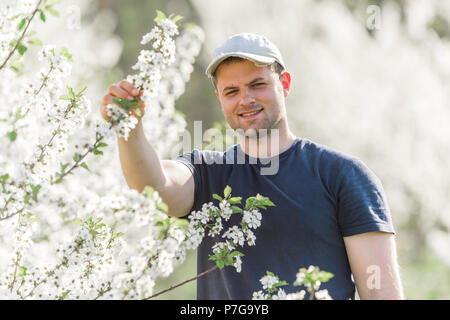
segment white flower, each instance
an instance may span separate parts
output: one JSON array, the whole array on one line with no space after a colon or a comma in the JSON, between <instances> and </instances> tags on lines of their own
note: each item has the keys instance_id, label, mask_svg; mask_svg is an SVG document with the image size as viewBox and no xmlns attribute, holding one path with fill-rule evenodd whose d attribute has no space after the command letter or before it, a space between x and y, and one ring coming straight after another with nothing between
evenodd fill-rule
<instances>
[{"instance_id":1,"label":"white flower","mask_svg":"<svg viewBox=\"0 0 450 320\"><path fill-rule=\"evenodd\" d=\"M246 240L248 245L250 246L254 246L256 242L255 243L256 237L253 232L249 229L245 229L244 232L246 236Z\"/></svg>"},{"instance_id":2,"label":"white flower","mask_svg":"<svg viewBox=\"0 0 450 320\"><path fill-rule=\"evenodd\" d=\"M244 210L243 217L243 221L247 224L249 228L258 228L261 224L262 215L261 214L258 210L254 210L248 211Z\"/></svg>"},{"instance_id":3,"label":"white flower","mask_svg":"<svg viewBox=\"0 0 450 320\"><path fill-rule=\"evenodd\" d=\"M147 260L145 257L141 256L134 256L136 257L131 257L131 272L134 274L141 274L144 269L147 265Z\"/></svg>"},{"instance_id":4,"label":"white flower","mask_svg":"<svg viewBox=\"0 0 450 320\"><path fill-rule=\"evenodd\" d=\"M239 255L235 255L237 256L234 256L234 262L233 264L236 269L236 270L238 273L241 272L242 268L242 261L240 256Z\"/></svg>"},{"instance_id":5,"label":"white flower","mask_svg":"<svg viewBox=\"0 0 450 320\"><path fill-rule=\"evenodd\" d=\"M298 284L302 284L305 279L306 275L306 274L300 271L296 274L296 281Z\"/></svg>"},{"instance_id":6,"label":"white flower","mask_svg":"<svg viewBox=\"0 0 450 320\"><path fill-rule=\"evenodd\" d=\"M269 275L263 276L260 280L263 286L263 289L272 289L274 284L278 283L279 281L277 277Z\"/></svg>"},{"instance_id":7,"label":"white flower","mask_svg":"<svg viewBox=\"0 0 450 320\"><path fill-rule=\"evenodd\" d=\"M161 22L161 26L164 32L165 33L169 36L171 37L177 34L178 34L178 28L175 23L171 20L170 19L166 19Z\"/></svg>"},{"instance_id":8,"label":"white flower","mask_svg":"<svg viewBox=\"0 0 450 320\"><path fill-rule=\"evenodd\" d=\"M315 298L318 300L332 300L331 296L329 294L327 289L325 289L315 292Z\"/></svg>"},{"instance_id":9,"label":"white flower","mask_svg":"<svg viewBox=\"0 0 450 320\"><path fill-rule=\"evenodd\" d=\"M243 246L245 241L243 230L236 226L233 226L227 230L223 235L222 237L230 239L235 243L241 245L239 246Z\"/></svg>"},{"instance_id":10,"label":"white flower","mask_svg":"<svg viewBox=\"0 0 450 320\"><path fill-rule=\"evenodd\" d=\"M272 299L275 300L286 300L287 296L285 291L284 290L280 288L281 289L278 289L277 293L272 295Z\"/></svg>"},{"instance_id":11,"label":"white flower","mask_svg":"<svg viewBox=\"0 0 450 320\"><path fill-rule=\"evenodd\" d=\"M221 217L226 221L228 221L230 218L232 214L232 211L229 203L225 200L224 200L219 203L219 207L221 211Z\"/></svg>"},{"instance_id":12,"label":"white flower","mask_svg":"<svg viewBox=\"0 0 450 320\"><path fill-rule=\"evenodd\" d=\"M305 289L300 291L295 293L291 293L286 295L286 300L303 300L306 293Z\"/></svg>"},{"instance_id":13,"label":"white flower","mask_svg":"<svg viewBox=\"0 0 450 320\"><path fill-rule=\"evenodd\" d=\"M220 217L217 218L215 223L211 228L208 234L208 235L213 237L217 235L221 232L223 228L222 223L222 221Z\"/></svg>"},{"instance_id":14,"label":"white flower","mask_svg":"<svg viewBox=\"0 0 450 320\"><path fill-rule=\"evenodd\" d=\"M252 300L267 300L267 294L265 294L261 289L260 291L254 292L253 291L253 295Z\"/></svg>"}]
</instances>

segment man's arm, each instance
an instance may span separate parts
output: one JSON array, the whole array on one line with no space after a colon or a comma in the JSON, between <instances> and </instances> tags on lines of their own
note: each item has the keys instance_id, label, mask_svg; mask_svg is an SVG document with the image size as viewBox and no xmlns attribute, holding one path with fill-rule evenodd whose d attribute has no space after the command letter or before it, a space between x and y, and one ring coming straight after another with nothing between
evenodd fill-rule
<instances>
[{"instance_id":1,"label":"man's arm","mask_svg":"<svg viewBox=\"0 0 450 320\"><path fill-rule=\"evenodd\" d=\"M142 102L139 106L142 116L136 116L139 121L137 125L130 133L127 142L122 138L118 137L118 142L119 156L123 173L130 188L135 189L140 193L147 186L151 186L158 192L162 199L168 206L168 214L172 216L179 217L187 215L193 204L194 200L194 180L192 174L188 168L183 164L173 160L161 160L157 154L155 149L149 143L145 136L141 119L144 114L145 108ZM139 92L128 82L124 80L117 85L113 85L109 87L108 94L104 96L101 112L103 117L107 120L110 120L106 113L106 105L113 103L112 97L131 99L139 95Z\"/></svg>"},{"instance_id":2,"label":"man's arm","mask_svg":"<svg viewBox=\"0 0 450 320\"><path fill-rule=\"evenodd\" d=\"M344 237L344 241L350 265L359 295L362 300L372 299L370 300L382 299L391 300L404 298L398 267L394 235L390 233L382 232L369 232L352 236Z\"/></svg>"}]
</instances>

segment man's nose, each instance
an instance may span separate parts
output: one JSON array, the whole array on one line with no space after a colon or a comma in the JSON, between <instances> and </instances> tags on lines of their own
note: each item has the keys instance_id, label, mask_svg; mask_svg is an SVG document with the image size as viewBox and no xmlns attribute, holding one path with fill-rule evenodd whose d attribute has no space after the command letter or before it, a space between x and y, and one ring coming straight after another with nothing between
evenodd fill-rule
<instances>
[{"instance_id":1,"label":"man's nose","mask_svg":"<svg viewBox=\"0 0 450 320\"><path fill-rule=\"evenodd\" d=\"M243 107L244 106L250 105L255 103L256 101L253 95L248 88L244 88L246 89L242 90L242 94L241 96L240 103Z\"/></svg>"}]
</instances>

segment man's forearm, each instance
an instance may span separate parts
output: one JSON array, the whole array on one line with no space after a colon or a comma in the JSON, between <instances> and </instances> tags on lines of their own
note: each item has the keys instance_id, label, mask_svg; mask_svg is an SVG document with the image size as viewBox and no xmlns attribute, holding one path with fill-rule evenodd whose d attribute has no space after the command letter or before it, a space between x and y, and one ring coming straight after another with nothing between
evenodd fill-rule
<instances>
[{"instance_id":1,"label":"man's forearm","mask_svg":"<svg viewBox=\"0 0 450 320\"><path fill-rule=\"evenodd\" d=\"M164 173L161 160L155 150L146 139L141 121L137 126L130 134L126 142L123 138L118 137L119 156L123 172L126 180L130 188L135 189L140 192L145 188L148 184L160 192L165 185L167 179Z\"/></svg>"}]
</instances>

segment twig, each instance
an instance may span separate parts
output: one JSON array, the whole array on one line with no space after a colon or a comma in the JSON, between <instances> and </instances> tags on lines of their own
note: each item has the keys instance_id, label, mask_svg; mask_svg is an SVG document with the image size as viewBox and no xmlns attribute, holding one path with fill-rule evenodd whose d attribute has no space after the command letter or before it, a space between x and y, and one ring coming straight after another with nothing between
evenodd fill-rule
<instances>
[{"instance_id":1,"label":"twig","mask_svg":"<svg viewBox=\"0 0 450 320\"><path fill-rule=\"evenodd\" d=\"M22 33L15 46L11 51L3 63L1 64L0 69L0 70L5 66L8 61L12 56L17 49L24 37L28 28L30 25L36 13L40 10L39 8L41 4L42 0L39 0L39 1L37 5L30 18Z\"/></svg>"},{"instance_id":2,"label":"twig","mask_svg":"<svg viewBox=\"0 0 450 320\"><path fill-rule=\"evenodd\" d=\"M218 267L216 264L215 266L205 271L194 277L184 281L178 284L172 286L166 289L159 292L148 297L143 299L144 300L148 300L153 298L164 293L174 289L187 283L195 280L217 269Z\"/></svg>"}]
</instances>

